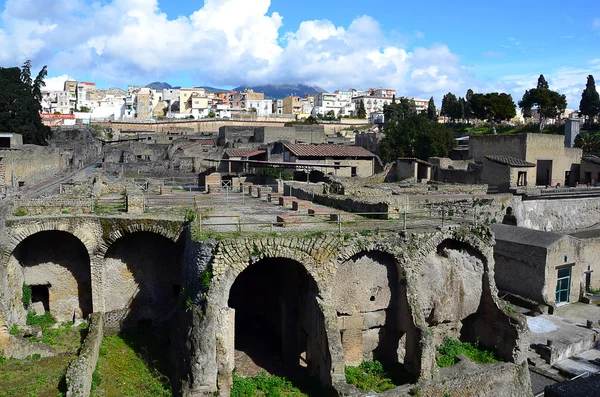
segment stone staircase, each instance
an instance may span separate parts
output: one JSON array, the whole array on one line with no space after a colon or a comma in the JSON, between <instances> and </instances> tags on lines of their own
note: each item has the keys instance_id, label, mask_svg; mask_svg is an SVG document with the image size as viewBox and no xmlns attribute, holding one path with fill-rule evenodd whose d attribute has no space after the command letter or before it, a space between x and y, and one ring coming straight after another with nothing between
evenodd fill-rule
<instances>
[{"instance_id":1,"label":"stone staircase","mask_svg":"<svg viewBox=\"0 0 600 397\"><path fill-rule=\"evenodd\" d=\"M126 199L125 195L121 194L106 194L108 195L103 195L98 198L95 204L94 212L106 213L121 212L126 211Z\"/></svg>"}]
</instances>

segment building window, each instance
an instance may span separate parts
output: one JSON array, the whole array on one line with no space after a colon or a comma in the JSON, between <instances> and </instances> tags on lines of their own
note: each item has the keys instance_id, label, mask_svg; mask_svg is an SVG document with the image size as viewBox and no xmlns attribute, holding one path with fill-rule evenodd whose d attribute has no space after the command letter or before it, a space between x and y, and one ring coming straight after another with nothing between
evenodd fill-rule
<instances>
[{"instance_id":1,"label":"building window","mask_svg":"<svg viewBox=\"0 0 600 397\"><path fill-rule=\"evenodd\" d=\"M556 303L564 303L569 302L570 289L571 271L571 267L560 269L559 268L557 276L556 299Z\"/></svg>"},{"instance_id":2,"label":"building window","mask_svg":"<svg viewBox=\"0 0 600 397\"><path fill-rule=\"evenodd\" d=\"M527 172L520 172L522 171L518 172L517 186L526 186L527 178Z\"/></svg>"}]
</instances>

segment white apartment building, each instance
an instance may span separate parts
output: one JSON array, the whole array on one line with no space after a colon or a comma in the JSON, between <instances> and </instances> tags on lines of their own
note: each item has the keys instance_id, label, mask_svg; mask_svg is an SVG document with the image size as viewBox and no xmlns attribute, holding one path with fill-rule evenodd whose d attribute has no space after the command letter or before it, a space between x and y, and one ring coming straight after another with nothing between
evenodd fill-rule
<instances>
[{"instance_id":1,"label":"white apartment building","mask_svg":"<svg viewBox=\"0 0 600 397\"><path fill-rule=\"evenodd\" d=\"M256 116L270 116L273 112L272 105L272 101L268 99L247 99L246 102L246 110L251 111L256 110Z\"/></svg>"},{"instance_id":2,"label":"white apartment building","mask_svg":"<svg viewBox=\"0 0 600 397\"><path fill-rule=\"evenodd\" d=\"M84 106L89 108L93 108L94 104L93 100L91 98L89 91L94 90L95 88L95 83L89 82L77 82L77 107L80 108Z\"/></svg>"},{"instance_id":3,"label":"white apartment building","mask_svg":"<svg viewBox=\"0 0 600 397\"><path fill-rule=\"evenodd\" d=\"M320 114L324 116L331 111L333 111L336 117L343 116L352 116L355 111L355 105L352 100L352 93L349 91L341 91L339 90L334 93L319 93L315 98L314 106L311 113L314 117Z\"/></svg>"},{"instance_id":4,"label":"white apartment building","mask_svg":"<svg viewBox=\"0 0 600 397\"><path fill-rule=\"evenodd\" d=\"M392 97L372 96L368 96L364 95L352 98L352 102L354 103L356 109L358 109L359 104L361 101L364 105L367 117L376 112L383 112L383 106L392 103Z\"/></svg>"}]
</instances>

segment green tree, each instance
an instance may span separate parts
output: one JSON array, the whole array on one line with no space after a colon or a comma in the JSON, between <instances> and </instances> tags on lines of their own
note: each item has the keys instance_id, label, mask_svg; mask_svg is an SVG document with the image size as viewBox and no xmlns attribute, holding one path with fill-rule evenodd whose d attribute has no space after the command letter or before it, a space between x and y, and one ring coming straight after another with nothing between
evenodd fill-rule
<instances>
[{"instance_id":1,"label":"green tree","mask_svg":"<svg viewBox=\"0 0 600 397\"><path fill-rule=\"evenodd\" d=\"M89 113L91 112L91 108L86 106L82 106L76 111L84 113Z\"/></svg>"},{"instance_id":2,"label":"green tree","mask_svg":"<svg viewBox=\"0 0 600 397\"><path fill-rule=\"evenodd\" d=\"M594 118L600 113L600 97L596 89L594 78L591 74L587 78L586 86L582 93L579 108L581 114L587 117L588 121L588 128L590 128Z\"/></svg>"},{"instance_id":3,"label":"green tree","mask_svg":"<svg viewBox=\"0 0 600 397\"><path fill-rule=\"evenodd\" d=\"M474 93L472 89L468 89L468 90L465 97L464 118L466 118L468 122L474 118L474 114L472 108L472 103L471 103Z\"/></svg>"},{"instance_id":4,"label":"green tree","mask_svg":"<svg viewBox=\"0 0 600 397\"><path fill-rule=\"evenodd\" d=\"M211 109L208 114L207 117L210 118L215 118L216 116L216 112L215 114L214 110Z\"/></svg>"},{"instance_id":5,"label":"green tree","mask_svg":"<svg viewBox=\"0 0 600 397\"><path fill-rule=\"evenodd\" d=\"M383 110L385 123L388 124L396 122L407 118L417 114L416 105L414 100L405 97L401 97L398 102L394 96L391 103L384 105Z\"/></svg>"},{"instance_id":6,"label":"green tree","mask_svg":"<svg viewBox=\"0 0 600 397\"><path fill-rule=\"evenodd\" d=\"M434 99L435 98L431 97L428 104L427 115L427 116L429 120L436 120L437 122L437 114Z\"/></svg>"},{"instance_id":7,"label":"green tree","mask_svg":"<svg viewBox=\"0 0 600 397\"><path fill-rule=\"evenodd\" d=\"M358 107L356 112L356 116L361 119L365 119L367 116L365 106L363 101L361 99L358 103Z\"/></svg>"},{"instance_id":8,"label":"green tree","mask_svg":"<svg viewBox=\"0 0 600 397\"><path fill-rule=\"evenodd\" d=\"M385 136L381 144L381 151L382 159L387 162L392 161L400 157L414 157L425 159L434 156L448 156L448 152L457 144L452 133L446 126L435 121L429 120L426 115L421 114L419 115L414 114L403 120L398 120L391 124L386 125L385 129Z\"/></svg>"},{"instance_id":9,"label":"green tree","mask_svg":"<svg viewBox=\"0 0 600 397\"><path fill-rule=\"evenodd\" d=\"M478 93L472 95L471 100L471 106L473 114L477 119L489 121L492 125L493 130L495 134L495 127L494 123L512 119L516 116L516 107L511 95L510 94L493 92L493 93L484 94Z\"/></svg>"},{"instance_id":10,"label":"green tree","mask_svg":"<svg viewBox=\"0 0 600 397\"><path fill-rule=\"evenodd\" d=\"M524 117L531 117L532 109L535 108L538 110L540 118L540 130L541 132L544 128L548 119L553 119L559 117L567 107L566 96L558 93L549 89L549 85L542 74L538 79L537 87L526 91L518 104L523 111Z\"/></svg>"},{"instance_id":11,"label":"green tree","mask_svg":"<svg viewBox=\"0 0 600 397\"><path fill-rule=\"evenodd\" d=\"M41 89L45 86L44 79L48 73L45 65L34 80L31 76L31 64L28 60L22 67L0 68L0 131L22 134L24 143L46 145L51 133L50 128L43 125L40 115L41 109Z\"/></svg>"},{"instance_id":12,"label":"green tree","mask_svg":"<svg viewBox=\"0 0 600 397\"><path fill-rule=\"evenodd\" d=\"M575 139L575 147L582 149L584 153L597 153L600 148L600 137L590 132L586 132L584 133L580 133Z\"/></svg>"},{"instance_id":13,"label":"green tree","mask_svg":"<svg viewBox=\"0 0 600 397\"><path fill-rule=\"evenodd\" d=\"M447 117L453 122L460 118L460 104L458 98L454 94L449 92L443 97L442 101L441 114L446 117Z\"/></svg>"}]
</instances>

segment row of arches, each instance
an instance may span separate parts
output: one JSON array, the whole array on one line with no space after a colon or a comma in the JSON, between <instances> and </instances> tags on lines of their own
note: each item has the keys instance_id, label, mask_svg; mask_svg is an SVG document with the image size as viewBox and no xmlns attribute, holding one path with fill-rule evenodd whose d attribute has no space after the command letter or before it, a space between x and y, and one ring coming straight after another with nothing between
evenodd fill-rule
<instances>
[{"instance_id":1,"label":"row of arches","mask_svg":"<svg viewBox=\"0 0 600 397\"><path fill-rule=\"evenodd\" d=\"M74 321L85 318L95 310L108 312L122 310L143 314L144 308L165 305L176 300L181 287L181 259L183 248L181 241L175 241L153 232L141 231L125 234L114 241L104 252L90 253L85 244L77 237L66 231L47 230L34 233L20 241L11 253L6 267L10 285L14 288L10 295L16 298L11 315L13 322L24 322L25 310L19 303L23 294L21 284L31 287L33 310L49 312L59 321ZM96 302L102 302L102 308L93 307Z\"/></svg>"},{"instance_id":2,"label":"row of arches","mask_svg":"<svg viewBox=\"0 0 600 397\"><path fill-rule=\"evenodd\" d=\"M486 278L488 274L486 256L468 244L446 238L423 258L417 272L408 281L405 267L411 264L400 264L391 253L380 251L360 252L338 265L328 290L320 290L307 265L293 259L280 257L267 257L249 265L230 279L230 288L222 305L235 311L233 343L229 348L235 350L226 356L234 358L229 367L244 375L252 375L262 370L291 378L309 375L317 376L326 385L332 385L334 373L343 373L344 365L357 365L366 360L377 360L383 363L402 366L414 379L431 372L429 367L434 361L435 348L446 336L472 342L478 341L484 346L493 348L505 325L494 323L498 330L482 335L492 322L505 318L493 299ZM225 369L220 376L230 376ZM341 356L333 357L340 349ZM409 283L414 285L409 292Z\"/></svg>"}]
</instances>

